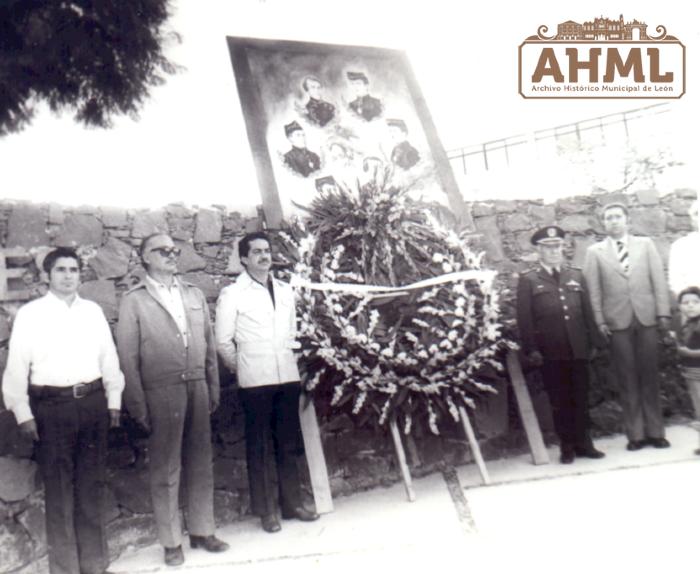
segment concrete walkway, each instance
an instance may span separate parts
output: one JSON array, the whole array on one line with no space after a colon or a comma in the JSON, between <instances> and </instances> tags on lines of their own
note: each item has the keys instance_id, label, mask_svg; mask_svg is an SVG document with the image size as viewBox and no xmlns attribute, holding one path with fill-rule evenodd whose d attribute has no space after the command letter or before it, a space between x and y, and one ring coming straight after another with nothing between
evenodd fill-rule
<instances>
[{"instance_id":1,"label":"concrete walkway","mask_svg":"<svg viewBox=\"0 0 700 574\"><path fill-rule=\"evenodd\" d=\"M267 534L260 529L258 520L253 518L221 528L217 534L232 545L231 550L218 556L185 547L186 562L182 567L168 568L162 563L162 548L158 545L123 554L109 569L120 574L181 571L210 573L321 572L434 572L436 568L480 569L483 573L518 572L658 572L673 567L692 567L697 560L697 519L700 515L700 458L692 453L698 445L698 432L684 425L666 429L672 448L660 450L648 448L632 453L625 450L626 438L619 436L598 440L595 445L608 455L602 460L578 460L572 465L559 465L557 448L550 449L551 464L534 466L527 455L487 463L493 485L481 486L478 472L472 464L458 469L457 476L436 474L413 482L418 500L408 503L402 484L336 499L334 512L313 523L283 520L281 533Z\"/></svg>"}]
</instances>

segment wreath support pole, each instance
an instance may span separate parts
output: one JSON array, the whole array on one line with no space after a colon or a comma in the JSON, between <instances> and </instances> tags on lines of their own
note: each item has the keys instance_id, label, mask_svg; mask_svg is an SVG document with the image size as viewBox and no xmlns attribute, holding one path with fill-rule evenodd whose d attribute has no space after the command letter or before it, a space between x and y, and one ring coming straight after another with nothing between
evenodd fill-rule
<instances>
[{"instance_id":1,"label":"wreath support pole","mask_svg":"<svg viewBox=\"0 0 700 574\"><path fill-rule=\"evenodd\" d=\"M508 371L515 394L522 422L524 427L534 463L536 465L550 463L547 449L544 443L542 435L537 418L517 354L513 351L509 351L506 359Z\"/></svg>"},{"instance_id":2,"label":"wreath support pole","mask_svg":"<svg viewBox=\"0 0 700 574\"><path fill-rule=\"evenodd\" d=\"M315 407L312 398L307 403L300 405L300 421L306 456L316 511L320 514L332 512L334 508L328 474Z\"/></svg>"},{"instance_id":3,"label":"wreath support pole","mask_svg":"<svg viewBox=\"0 0 700 574\"><path fill-rule=\"evenodd\" d=\"M475 434L466 410L462 405L459 409L460 418L472 452L481 476L483 484L487 485L490 484L490 478Z\"/></svg>"},{"instance_id":4,"label":"wreath support pole","mask_svg":"<svg viewBox=\"0 0 700 574\"><path fill-rule=\"evenodd\" d=\"M389 422L390 429L404 484L409 502L412 502L416 500L416 496L412 484L412 480L406 458L398 427L395 418Z\"/></svg>"}]
</instances>

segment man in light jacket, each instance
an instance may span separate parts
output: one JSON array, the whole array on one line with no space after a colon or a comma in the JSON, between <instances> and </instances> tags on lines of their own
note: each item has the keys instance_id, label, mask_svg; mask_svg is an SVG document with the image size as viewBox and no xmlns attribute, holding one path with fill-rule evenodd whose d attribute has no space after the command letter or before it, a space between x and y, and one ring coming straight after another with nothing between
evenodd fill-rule
<instances>
[{"instance_id":1,"label":"man in light jacket","mask_svg":"<svg viewBox=\"0 0 700 574\"><path fill-rule=\"evenodd\" d=\"M669 294L661 259L651 238L629 235L628 230L628 210L624 204L613 203L603 207L602 218L607 238L590 246L587 251L583 271L588 285L594 317L600 331L610 342L613 363L620 387L624 421L628 441L627 450L635 451L647 445L665 449L670 445L665 435L660 399L658 368L658 330L667 331L670 325L670 311Z\"/></svg>"},{"instance_id":2,"label":"man in light jacket","mask_svg":"<svg viewBox=\"0 0 700 574\"><path fill-rule=\"evenodd\" d=\"M214 536L212 449L210 435L210 415L219 405L219 379L215 345L208 307L204 295L198 288L175 277L180 250L174 244L172 238L165 234L154 234L144 239L139 253L147 273L144 281L126 293L122 300L117 331L117 345L122 368L126 379L125 404L131 415L145 431L149 433L149 466L151 495L159 539L165 550L165 564L175 566L184 563L179 507L180 474L183 469L187 495L187 522L191 548L202 548L210 552L223 552L229 546Z\"/></svg>"},{"instance_id":3,"label":"man in light jacket","mask_svg":"<svg viewBox=\"0 0 700 574\"><path fill-rule=\"evenodd\" d=\"M290 286L272 277L270 271L272 259L269 239L262 231L245 235L238 244L239 255L245 269L233 284L223 289L218 300L215 326L218 351L226 366L237 375L240 399L245 413L246 450L252 511L261 518L262 528L268 532L280 531L275 502L275 495L269 461L274 454L268 450L269 439L273 438L282 518L315 521L319 515L303 507L297 464L298 453L302 450L299 416L300 378L294 354L296 327L294 294Z\"/></svg>"}]
</instances>

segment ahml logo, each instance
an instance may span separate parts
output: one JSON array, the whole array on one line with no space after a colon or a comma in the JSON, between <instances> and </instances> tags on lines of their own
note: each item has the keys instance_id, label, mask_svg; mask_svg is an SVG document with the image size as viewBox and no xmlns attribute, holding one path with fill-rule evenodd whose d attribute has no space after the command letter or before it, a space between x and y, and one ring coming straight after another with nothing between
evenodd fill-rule
<instances>
[{"instance_id":1,"label":"ahml logo","mask_svg":"<svg viewBox=\"0 0 700 574\"><path fill-rule=\"evenodd\" d=\"M626 21L622 15L616 20L600 17L582 24L572 21L560 23L554 36L546 36L548 29L545 25L539 26L537 35L528 37L519 47L519 93L525 98L597 98L678 99L685 93L685 47L677 38L667 35L665 27L656 26L656 36L647 35L647 24L638 20Z\"/></svg>"}]
</instances>

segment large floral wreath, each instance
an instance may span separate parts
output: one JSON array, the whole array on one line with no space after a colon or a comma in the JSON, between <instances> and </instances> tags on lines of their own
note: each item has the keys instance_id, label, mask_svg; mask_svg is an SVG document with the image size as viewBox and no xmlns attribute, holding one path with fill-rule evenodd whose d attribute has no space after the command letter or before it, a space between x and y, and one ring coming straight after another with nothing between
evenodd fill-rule
<instances>
[{"instance_id":1,"label":"large floral wreath","mask_svg":"<svg viewBox=\"0 0 700 574\"><path fill-rule=\"evenodd\" d=\"M444 417L459 420L459 406L475 407L478 394L496 391L491 383L503 373L503 354L515 344L502 338L497 293L492 280L495 273L482 269L481 257L468 248L468 241L440 221L440 212L409 198L408 190L374 183L359 187L357 194L345 188L319 194L309 207L307 221L295 220L289 229L280 233L292 283L298 290L299 333L306 370L304 386L309 392L329 398L330 405L382 423L395 419L408 434L417 422L426 422L432 433L439 434L438 424ZM439 278L437 284L422 288L382 293L353 291L353 286L364 285L401 287L430 278ZM471 270L471 278L444 280L444 275Z\"/></svg>"}]
</instances>

